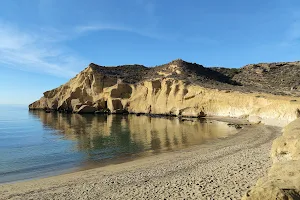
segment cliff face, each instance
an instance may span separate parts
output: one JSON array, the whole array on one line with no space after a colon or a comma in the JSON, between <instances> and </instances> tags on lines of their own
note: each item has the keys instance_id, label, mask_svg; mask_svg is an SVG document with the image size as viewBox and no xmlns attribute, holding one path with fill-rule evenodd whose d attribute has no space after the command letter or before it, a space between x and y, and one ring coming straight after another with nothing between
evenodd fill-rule
<instances>
[{"instance_id":1,"label":"cliff face","mask_svg":"<svg viewBox=\"0 0 300 200\"><path fill-rule=\"evenodd\" d=\"M105 67L96 65L92 63L75 77L65 84L55 89L45 92L41 99L29 105L29 109L39 109L74 112L80 113L109 112L115 113L124 112L158 114L163 114L200 117L207 116L243 117L254 123L262 123L279 126L289 125L285 127L283 135L274 141L272 148L273 165L267 177L260 179L254 187L245 195L244 199L300 199L300 161L300 136L300 108L300 76L300 62L272 63L265 63L248 65L240 69L215 68L206 68L201 65L180 60L176 60L167 64L151 68L147 68L141 65L129 65L113 67Z\"/></svg>"},{"instance_id":2,"label":"cliff face","mask_svg":"<svg viewBox=\"0 0 300 200\"><path fill-rule=\"evenodd\" d=\"M91 113L97 111L123 112L178 115L199 117L206 116L215 116L248 117L250 121L269 124L284 125L300 116L300 98L289 96L283 96L268 94L274 92L271 88L268 92L262 93L262 84L257 81L247 82L250 78L244 77L242 82L238 77L243 77L245 73L252 70L251 66L240 69L210 68L206 68L201 65L190 63L180 60L175 60L170 63L152 68L147 68L140 65L130 65L115 67L104 67L93 64L90 65L67 83L53 90L47 91L41 99L29 105L29 109L47 109L83 113ZM263 80L268 82L269 75L258 75L267 77ZM288 92L283 87L281 93ZM246 93L251 89L252 93Z\"/></svg>"},{"instance_id":3,"label":"cliff face","mask_svg":"<svg viewBox=\"0 0 300 200\"><path fill-rule=\"evenodd\" d=\"M245 200L258 200L256 199L271 200L275 199L282 200L295 200L300 199L300 133L300 119L297 119L285 127L283 131L283 135L276 139L273 143L271 152L271 156L273 160L273 164L267 176L259 179L257 183L243 198Z\"/></svg>"}]
</instances>

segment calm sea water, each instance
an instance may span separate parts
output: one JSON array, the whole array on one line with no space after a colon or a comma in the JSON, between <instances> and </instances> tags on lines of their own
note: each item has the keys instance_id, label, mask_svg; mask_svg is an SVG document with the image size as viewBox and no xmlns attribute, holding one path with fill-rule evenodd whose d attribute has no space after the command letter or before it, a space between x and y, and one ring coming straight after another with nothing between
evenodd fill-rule
<instances>
[{"instance_id":1,"label":"calm sea water","mask_svg":"<svg viewBox=\"0 0 300 200\"><path fill-rule=\"evenodd\" d=\"M23 180L54 175L81 169L89 168L103 164L129 158L148 155L185 148L192 145L198 145L212 139L221 138L237 133L235 128L229 127L223 122L202 120L188 121L183 122L176 118L172 119L158 118L131 115L127 116L119 115L86 115L51 113L47 113L40 111L28 111L27 106L0 106L0 183Z\"/></svg>"}]
</instances>

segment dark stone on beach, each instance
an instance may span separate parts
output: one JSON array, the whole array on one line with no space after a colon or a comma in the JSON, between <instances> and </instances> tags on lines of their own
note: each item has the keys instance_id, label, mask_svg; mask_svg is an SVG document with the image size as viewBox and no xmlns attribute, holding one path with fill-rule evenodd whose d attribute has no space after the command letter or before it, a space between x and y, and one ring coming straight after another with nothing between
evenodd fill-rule
<instances>
[{"instance_id":1,"label":"dark stone on beach","mask_svg":"<svg viewBox=\"0 0 300 200\"><path fill-rule=\"evenodd\" d=\"M243 127L239 124L229 123L226 125L233 127L235 127L237 129L241 129Z\"/></svg>"}]
</instances>

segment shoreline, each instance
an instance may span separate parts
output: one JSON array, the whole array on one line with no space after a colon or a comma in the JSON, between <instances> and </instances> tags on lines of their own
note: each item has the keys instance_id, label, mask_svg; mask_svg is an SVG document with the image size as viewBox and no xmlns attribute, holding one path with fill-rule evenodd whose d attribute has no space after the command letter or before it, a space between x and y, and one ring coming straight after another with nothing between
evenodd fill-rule
<instances>
[{"instance_id":1,"label":"shoreline","mask_svg":"<svg viewBox=\"0 0 300 200\"><path fill-rule=\"evenodd\" d=\"M158 153L152 152L152 150L139 152L128 154L121 155L113 158L101 160L101 162L90 163L87 165L79 166L68 168L63 168L59 170L47 173L47 174L40 176L26 178L17 180L0 182L0 185L11 184L19 183L24 182L36 180L68 174L99 168L105 167L111 165L122 164L126 162L129 162L147 157L156 156L160 154L166 153L170 153L190 148L196 146L203 145L208 142L212 142L217 139L209 139L203 143L190 145L187 147L180 148L169 150L163 150ZM244 123L247 122L243 119L235 118L213 117L198 118L194 117L183 117L162 115L156 114L158 115L149 115L145 114L140 116L145 116L151 118L161 118L169 120L178 119L182 122L187 121L198 123L202 123L207 120L211 122L214 121L229 123L226 125L231 126L236 128L236 134L227 136L225 137L231 137L238 133L242 127L239 125L250 125L250 123ZM121 114L112 113L112 115L119 115ZM77 114L75 113L65 113L68 114ZM128 115L136 115L132 113ZM218 139L224 139L223 137Z\"/></svg>"},{"instance_id":2,"label":"shoreline","mask_svg":"<svg viewBox=\"0 0 300 200\"><path fill-rule=\"evenodd\" d=\"M184 196L187 198L206 198L223 199L228 196L234 198L241 198L246 191L262 176L265 175L271 164L269 153L272 141L281 134L281 128L262 125L246 125L236 134L226 138L214 140L201 145L197 145L184 149L148 156L117 164L109 164L106 166L44 178L12 183L0 184L0 199L26 199L30 198L39 199L72 199L76 198L83 199L89 198L106 199L110 197L114 199L135 197L133 198L142 198L147 196L151 198L165 198L169 199L180 198ZM230 120L234 123L242 120L236 119L226 119L222 118L226 121Z\"/></svg>"}]
</instances>

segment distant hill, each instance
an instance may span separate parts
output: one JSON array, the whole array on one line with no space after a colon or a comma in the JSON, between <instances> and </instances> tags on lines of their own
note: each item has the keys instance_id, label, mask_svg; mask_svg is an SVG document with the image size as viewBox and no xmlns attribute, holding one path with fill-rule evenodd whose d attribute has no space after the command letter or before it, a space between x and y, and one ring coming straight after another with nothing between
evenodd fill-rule
<instances>
[{"instance_id":1,"label":"distant hill","mask_svg":"<svg viewBox=\"0 0 300 200\"><path fill-rule=\"evenodd\" d=\"M133 84L148 79L160 78L162 77L188 81L188 82L201 85L210 88L239 90L245 92L263 92L275 94L300 96L300 62L286 62L268 63L250 64L240 68L205 67L199 64L187 62L181 59L177 59L166 64L160 65L153 67L146 67L142 65L125 65L109 67L100 66L93 63L89 65L95 71L111 77L115 77L120 79L125 83L131 83Z\"/></svg>"}]
</instances>

